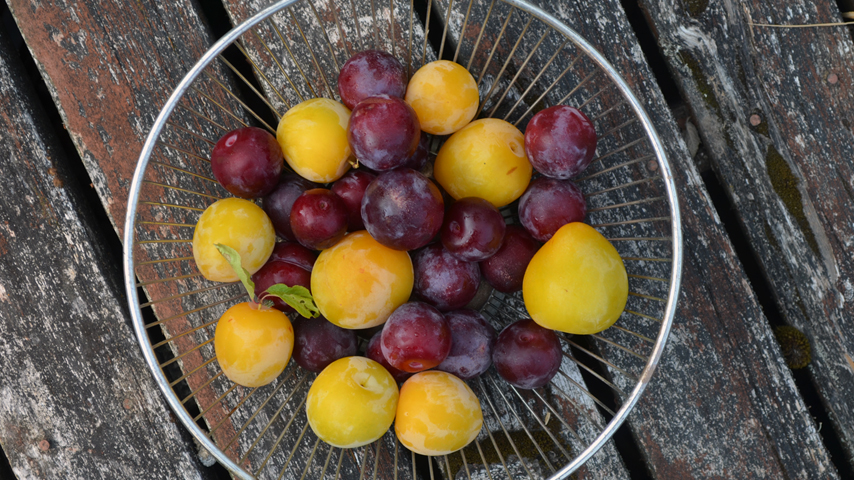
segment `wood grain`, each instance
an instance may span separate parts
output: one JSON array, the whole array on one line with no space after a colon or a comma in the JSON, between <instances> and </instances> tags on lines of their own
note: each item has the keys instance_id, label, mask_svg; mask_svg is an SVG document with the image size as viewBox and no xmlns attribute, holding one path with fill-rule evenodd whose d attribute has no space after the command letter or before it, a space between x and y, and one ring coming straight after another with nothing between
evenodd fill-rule
<instances>
[{"instance_id":1,"label":"wood grain","mask_svg":"<svg viewBox=\"0 0 854 480\"><path fill-rule=\"evenodd\" d=\"M670 339L652 383L627 421L655 478L834 478L835 470L776 345L775 340L714 211L702 183L636 41L618 1L590 3L536 3L581 34L611 62L638 95L654 121L674 170L674 178L679 190L685 241L685 258L679 306ZM518 37L518 30L508 33L499 57L504 61ZM601 349L606 358L620 360L619 352L606 346ZM477 35L481 27L475 24L464 34ZM625 379L615 376L614 383L626 385ZM524 56L524 47L517 55L517 64ZM498 17L499 25L507 16L506 12ZM468 2L459 2L465 9Z\"/></svg>"},{"instance_id":2,"label":"wood grain","mask_svg":"<svg viewBox=\"0 0 854 480\"><path fill-rule=\"evenodd\" d=\"M135 169L140 149L153 120L177 83L211 43L210 34L192 2L123 1L112 4L9 1L10 9L115 229L122 233L130 179ZM237 429L230 421L224 422L231 399L220 400L220 392L210 385L213 375L208 363L212 356L212 345L205 345L199 334L210 321L203 310L192 317L180 314L189 309L187 297L165 300L200 287L196 266L185 261L187 243L148 244L135 250L137 261L170 260L143 266L136 272L153 305L152 310L164 323L152 325L170 340L161 349L161 361L171 357L187 376L179 386L194 394L188 401L205 414L203 420L210 429L217 425L215 440L227 443ZM203 95L193 90L182 103L171 127L153 158L160 164L152 169L147 180L180 184L186 191L147 185L146 195L168 204L190 205L203 208L225 192L203 177L182 176L180 168L197 168L198 162L205 162L211 145L199 139L245 124L245 115L228 91L229 84L220 80L223 65L216 65L201 82L214 93ZM161 233L186 238L193 232L184 225L194 225L199 212L160 205L148 205L140 209L135 235L143 241ZM202 294L189 302L212 303L212 297ZM180 278L173 283L156 283L157 278Z\"/></svg>"},{"instance_id":3,"label":"wood grain","mask_svg":"<svg viewBox=\"0 0 854 480\"><path fill-rule=\"evenodd\" d=\"M0 159L2 169L0 211L0 319L0 441L17 478L71 478L161 477L206 478L196 458L193 445L182 433L152 380L134 338L116 271L110 266L114 255L105 255L96 221L87 208L66 157L4 33L0 32Z\"/></svg>"},{"instance_id":4,"label":"wood grain","mask_svg":"<svg viewBox=\"0 0 854 480\"><path fill-rule=\"evenodd\" d=\"M680 187L686 242L686 258L681 305L669 344L654 381L628 421L656 478L758 477L773 478L834 478L833 468L778 351L770 331L710 203L617 1L586 5L542 4L588 38L609 58L643 99L664 139ZM120 231L126 203L126 189L141 141L168 91L206 47L205 29L189 2L125 2L121 5L49 5L44 2L8 1L115 227ZM802 318L831 319L808 330L815 345L848 344L834 326L847 325L838 304L850 301L850 212L841 206L849 203L854 183L850 164L838 161L831 172L816 152L825 152L833 158L851 158L844 121L834 135L826 135L817 122L828 124L831 113L846 112L850 94L837 92L849 76L847 66L837 72L837 82L824 85L833 101L818 110L778 93L764 93L769 99L744 102L734 115L719 123L724 126L744 120L744 105L756 105L757 111L774 128L753 133L760 145L775 145L775 150L751 147L763 161L735 179L762 177L770 165L783 169L777 185L795 185L801 196L803 218L797 212L797 204L766 188L761 205L777 203L776 211L750 229L764 231L770 253L797 259L780 271L769 261L766 269L791 282L777 294L788 299L789 318L798 318L799 298L815 294L818 304L803 303ZM813 68L810 76L798 75L793 63L779 63L793 48L810 44L787 32L757 43L767 55L743 64L746 78L761 72L759 90L793 91L799 82L831 77ZM200 342L187 334L176 351L186 372L199 370L189 378L193 391L212 378L204 363L213 354L207 346L192 354ZM690 26L703 19L713 26L721 25L706 1L687 4ZM204 323L203 316L185 323L180 317L166 326L167 336L179 334ZM238 406L248 392L237 391L208 422L211 426L228 409ZM711 91L720 106L722 95L713 82L710 89L696 88L708 102ZM815 270L828 272L829 285L813 286ZM693 61L687 56L676 69L704 64L706 57ZM780 10L753 5L757 18ZM194 267L183 264L162 271L189 273ZM838 55L820 59L819 65L835 67ZM737 7L726 1L727 15L739 15ZM2 248L17 244L14 236L6 235ZM817 355L841 361L838 371L845 372L844 357ZM845 43L836 38L837 54L845 53ZM15 331L11 339L33 338L26 333ZM703 140L708 142L715 130L708 126ZM227 441L242 424L238 423L223 438ZM223 390L211 387L211 401ZM804 328L810 321L788 320ZM82 296L86 303L104 299ZM316 78L317 88L325 88L321 77ZM792 117L790 108L806 112ZM843 408L831 413L842 419ZM129 332L121 339L132 345ZM13 299L32 293L21 290ZM811 367L817 376L822 364ZM785 270L797 267L798 276ZM178 154L177 162L191 160ZM179 301L178 312L188 308Z\"/></svg>"},{"instance_id":5,"label":"wood grain","mask_svg":"<svg viewBox=\"0 0 854 480\"><path fill-rule=\"evenodd\" d=\"M700 136L759 261L786 324L797 327L809 337L813 354L808 370L832 421L831 426L841 439L849 464L854 465L854 319L850 313L854 295L854 164L854 148L851 141L854 124L854 57L850 54L854 45L845 27L794 29L751 26L750 22L792 25L841 21L835 1L790 2L784 10L773 2L685 2L676 9L670 2L641 1L653 21L663 53L698 124Z\"/></svg>"}]
</instances>

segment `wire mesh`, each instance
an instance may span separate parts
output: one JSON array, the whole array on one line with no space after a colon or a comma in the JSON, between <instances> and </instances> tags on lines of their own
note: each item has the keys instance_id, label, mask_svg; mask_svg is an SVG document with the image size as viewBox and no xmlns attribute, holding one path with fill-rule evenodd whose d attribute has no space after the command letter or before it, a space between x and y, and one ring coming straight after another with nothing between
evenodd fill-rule
<instances>
[{"instance_id":1,"label":"wire mesh","mask_svg":"<svg viewBox=\"0 0 854 480\"><path fill-rule=\"evenodd\" d=\"M214 44L180 83L158 117L143 150L131 188L124 240L126 283L135 328L149 366L172 408L203 446L239 478L565 478L603 447L634 405L655 369L673 318L681 263L680 221L669 166L650 121L624 81L584 39L537 8L517 0L429 0L424 24L411 1L287 0L262 10ZM426 62L445 57L466 66L478 82L481 103L478 116L504 119L523 129L533 114L547 106L565 104L581 108L594 123L599 138L596 159L577 181L588 204L588 221L616 246L629 274L629 301L616 326L592 336L561 335L564 357L561 369L549 386L529 391L510 387L492 371L469 383L483 404L484 429L471 445L453 454L433 458L419 457L402 446L391 431L372 445L344 450L322 443L308 427L304 406L313 375L291 363L278 379L265 387L247 388L232 383L220 370L212 342L217 318L243 295L239 284L209 282L198 271L191 252L193 227L206 206L229 195L213 178L208 158L215 141L230 129L252 125L272 131L285 111L308 98L322 96L337 99L337 70L354 53L367 48L385 49L399 58L410 74ZM497 330L527 315L521 296L492 292L479 310ZM424 27L441 23L439 46L435 50ZM434 137L430 146L434 154L445 138ZM510 208L503 212L509 223L518 221Z\"/></svg>"}]
</instances>

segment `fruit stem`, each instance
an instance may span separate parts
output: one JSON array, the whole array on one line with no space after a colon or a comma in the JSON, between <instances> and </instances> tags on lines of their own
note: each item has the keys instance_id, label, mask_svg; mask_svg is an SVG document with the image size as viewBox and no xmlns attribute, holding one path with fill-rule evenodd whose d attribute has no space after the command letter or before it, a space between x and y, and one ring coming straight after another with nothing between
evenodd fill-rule
<instances>
[{"instance_id":1,"label":"fruit stem","mask_svg":"<svg viewBox=\"0 0 854 480\"><path fill-rule=\"evenodd\" d=\"M240 280L250 298L250 303L255 302L254 291L255 287L254 283L251 279L248 271L242 267L241 258L238 252L233 248L223 244L214 244L214 245L227 261Z\"/></svg>"},{"instance_id":2,"label":"fruit stem","mask_svg":"<svg viewBox=\"0 0 854 480\"><path fill-rule=\"evenodd\" d=\"M307 318L317 317L320 313L309 291L304 287L297 285L290 287L284 284L277 284L269 287L257 300L254 295L255 285L250 276L249 272L242 267L239 253L232 248L222 244L215 244L215 246L226 259L241 281L250 298L250 305L254 304L261 306L258 308L272 307L272 302L266 297L277 297L292 307L301 315Z\"/></svg>"},{"instance_id":3,"label":"fruit stem","mask_svg":"<svg viewBox=\"0 0 854 480\"><path fill-rule=\"evenodd\" d=\"M279 298L279 297L271 294L265 290L256 300L256 302L260 307L271 308L274 304L272 299L268 299L271 297Z\"/></svg>"},{"instance_id":4,"label":"fruit stem","mask_svg":"<svg viewBox=\"0 0 854 480\"><path fill-rule=\"evenodd\" d=\"M254 300L250 300L248 303L253 310L257 310L262 312L270 310L272 307L272 302L268 300L263 300L263 297L259 297L258 301Z\"/></svg>"}]
</instances>

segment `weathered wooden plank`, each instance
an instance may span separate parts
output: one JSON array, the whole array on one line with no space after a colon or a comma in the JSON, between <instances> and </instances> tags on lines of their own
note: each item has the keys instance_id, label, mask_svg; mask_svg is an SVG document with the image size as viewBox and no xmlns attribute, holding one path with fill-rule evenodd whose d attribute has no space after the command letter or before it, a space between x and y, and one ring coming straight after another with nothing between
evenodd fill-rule
<instances>
[{"instance_id":1,"label":"weathered wooden plank","mask_svg":"<svg viewBox=\"0 0 854 480\"><path fill-rule=\"evenodd\" d=\"M854 165L854 148L851 141L854 116L854 45L846 27L790 29L750 26L752 22L791 25L840 21L837 4L832 1L790 1L783 10L774 2L685 2L677 9L671 3L645 0L640 3L648 11L667 61L696 119L702 141L711 158L714 170L721 180L761 264L785 323L797 327L809 337L813 353L809 371L832 421L831 426L841 439L850 463L854 466L854 318L850 313L854 295Z\"/></svg>"},{"instance_id":2,"label":"weathered wooden plank","mask_svg":"<svg viewBox=\"0 0 854 480\"><path fill-rule=\"evenodd\" d=\"M127 181L132 177L141 143L154 116L184 72L206 48L204 29L191 6L162 6L133 2L108 8L90 3L70 5L11 0L9 6L45 80L63 119L117 230L121 232L126 204Z\"/></svg>"},{"instance_id":3,"label":"weathered wooden plank","mask_svg":"<svg viewBox=\"0 0 854 480\"><path fill-rule=\"evenodd\" d=\"M69 4L19 1L9 1L10 8L116 230L122 231L129 182L143 141L154 118L176 84L212 41L192 2L120 2L109 5L90 3ZM180 168L196 169L199 161L204 163L212 146L202 138L216 138L230 129L245 125L248 115L232 97L233 85L222 74L223 65L217 64L183 100L153 159L160 164L151 168L148 180L184 186L187 192L150 185L145 194L168 205L149 204L141 208L135 235L144 240L167 232L184 239L193 231L180 225L194 225L199 211L167 206L173 204L203 208L225 193L213 180L182 174ZM212 286L199 278L194 264L186 261L187 243L143 244L135 252L137 260L167 260L140 267L136 272L153 304L152 310L164 323L152 324L150 332L161 330L168 340L157 352L172 359L187 377L175 385L187 396L189 406L196 406L209 428L217 426L214 439L226 444L239 427L230 421L219 422L227 416L228 400L220 402L221 391L210 384L215 377L209 362L213 355L211 344L204 344L203 326L220 315L216 311L185 315L181 313L235 292L220 288L209 294L183 295L187 292ZM149 283L159 278L179 277L175 282Z\"/></svg>"},{"instance_id":4,"label":"weathered wooden plank","mask_svg":"<svg viewBox=\"0 0 854 480\"><path fill-rule=\"evenodd\" d=\"M0 365L0 441L17 478L133 478L154 477L207 478L194 453L194 445L177 425L149 374L133 335L114 265L115 252L104 252L96 220L88 211L79 185L64 153L4 32L0 31L0 161L4 173L0 182L0 231Z\"/></svg>"},{"instance_id":5,"label":"weathered wooden plank","mask_svg":"<svg viewBox=\"0 0 854 480\"><path fill-rule=\"evenodd\" d=\"M640 50L618 1L588 3L536 3L587 38L612 63L638 95L654 121L674 169L674 178L680 191L686 249L682 289L677 316L668 345L653 380L628 421L655 478L706 478L713 475L731 478L834 478L834 468L776 346L775 340L703 188L702 183ZM506 59L520 33L517 28L499 42L498 58ZM600 351L619 365L625 355L603 345ZM617 386L628 387L627 379L612 370ZM469 25L464 35L478 35L482 25ZM553 98L561 98L556 90L572 87L572 81L556 86ZM520 66L526 50L521 47L515 63ZM508 17L506 13L498 16L498 27Z\"/></svg>"}]
</instances>

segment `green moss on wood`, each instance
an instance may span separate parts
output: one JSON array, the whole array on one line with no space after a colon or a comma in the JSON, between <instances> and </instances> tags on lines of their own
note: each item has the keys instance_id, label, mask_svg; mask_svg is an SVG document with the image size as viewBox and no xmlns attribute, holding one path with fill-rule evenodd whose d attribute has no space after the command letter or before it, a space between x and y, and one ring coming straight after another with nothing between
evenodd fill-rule
<instances>
[{"instance_id":1,"label":"green moss on wood","mask_svg":"<svg viewBox=\"0 0 854 480\"><path fill-rule=\"evenodd\" d=\"M779 153L774 146L770 145L766 154L766 168L773 188L784 204L788 212L796 221L810 247L816 255L820 255L817 241L806 217L801 194L798 188L798 181L785 159Z\"/></svg>"},{"instance_id":2,"label":"green moss on wood","mask_svg":"<svg viewBox=\"0 0 854 480\"><path fill-rule=\"evenodd\" d=\"M796 328L791 326L779 326L774 329L774 333L777 340L780 345L781 351L788 366L792 369L799 369L804 368L811 362L811 349L809 341L805 334L804 334Z\"/></svg>"},{"instance_id":3,"label":"green moss on wood","mask_svg":"<svg viewBox=\"0 0 854 480\"><path fill-rule=\"evenodd\" d=\"M684 4L687 11L689 15L695 18L699 17L706 9L708 7L709 1L707 0L685 0Z\"/></svg>"},{"instance_id":4,"label":"green moss on wood","mask_svg":"<svg viewBox=\"0 0 854 480\"><path fill-rule=\"evenodd\" d=\"M704 101L716 114L718 118L722 118L720 106L713 89L707 79L705 74L702 69L700 64L692 54L685 50L681 50L679 56L682 62L690 71L698 92L702 95Z\"/></svg>"}]
</instances>

